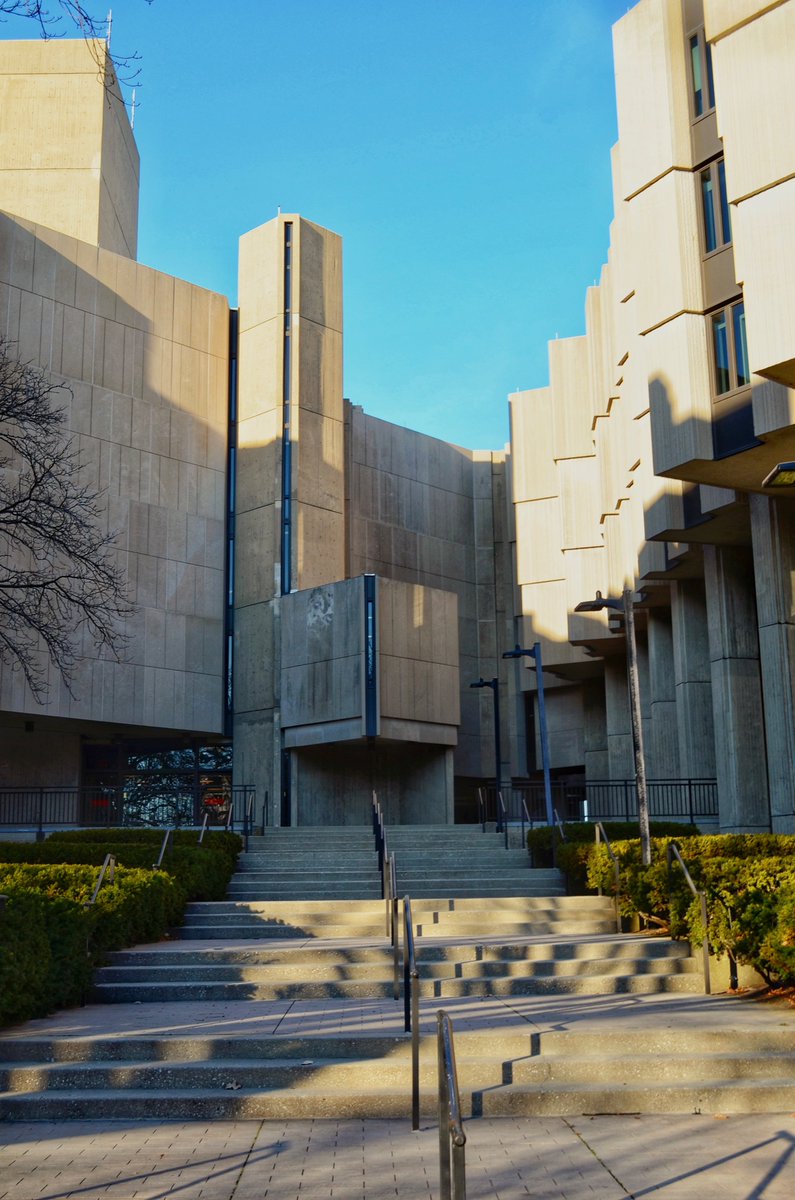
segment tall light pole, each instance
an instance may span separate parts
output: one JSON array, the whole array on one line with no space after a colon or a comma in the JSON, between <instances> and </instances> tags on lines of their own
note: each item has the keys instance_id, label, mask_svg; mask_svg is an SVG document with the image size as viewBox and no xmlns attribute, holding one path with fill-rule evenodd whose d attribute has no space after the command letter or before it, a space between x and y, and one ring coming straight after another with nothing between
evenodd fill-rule
<instances>
[{"instance_id":1,"label":"tall light pole","mask_svg":"<svg viewBox=\"0 0 795 1200\"><path fill-rule=\"evenodd\" d=\"M470 683L471 688L481 688L488 687L493 691L494 703L494 733L495 755L495 803L497 823L497 832L502 832L501 807L499 801L499 794L501 790L501 752L500 729L499 694L499 681L497 677L487 681L481 677L478 681Z\"/></svg>"},{"instance_id":2,"label":"tall light pole","mask_svg":"<svg viewBox=\"0 0 795 1200\"><path fill-rule=\"evenodd\" d=\"M502 659L518 659L525 656L533 658L536 664L537 692L542 762L544 785L546 818L550 829L554 829L554 816L552 800L549 757L548 729L546 720L542 658L540 642L535 642L532 648L523 648L517 643L514 649L502 653Z\"/></svg>"},{"instance_id":3,"label":"tall light pole","mask_svg":"<svg viewBox=\"0 0 795 1200\"><path fill-rule=\"evenodd\" d=\"M630 698L630 710L642 859L643 865L650 865L651 858L648 799L642 727L636 633L635 626L633 592L628 587L623 590L622 599L606 598L597 590L595 600L582 602L575 606L575 612L590 612L609 609L621 612L625 616L627 649L627 669Z\"/></svg>"}]
</instances>

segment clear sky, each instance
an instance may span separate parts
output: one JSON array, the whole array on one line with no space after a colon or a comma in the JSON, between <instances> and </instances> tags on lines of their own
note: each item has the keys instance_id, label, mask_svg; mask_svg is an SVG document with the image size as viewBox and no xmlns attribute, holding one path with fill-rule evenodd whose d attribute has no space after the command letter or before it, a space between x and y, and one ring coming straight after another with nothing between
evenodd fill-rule
<instances>
[{"instance_id":1,"label":"clear sky","mask_svg":"<svg viewBox=\"0 0 795 1200\"><path fill-rule=\"evenodd\" d=\"M583 332L585 288L596 280L606 255L612 207L610 149L616 139L611 26L632 4L626 0L246 0L114 0L112 50L141 54L141 75L135 131L142 159L139 253L141 261L227 295L235 304L237 238L282 210L298 213L339 233L344 239L345 333L345 395L373 414L473 448L500 448L508 437L507 393L547 384L547 341ZM30 21L8 20L0 36L34 36ZM102 14L109 0L88 6Z\"/></svg>"}]
</instances>

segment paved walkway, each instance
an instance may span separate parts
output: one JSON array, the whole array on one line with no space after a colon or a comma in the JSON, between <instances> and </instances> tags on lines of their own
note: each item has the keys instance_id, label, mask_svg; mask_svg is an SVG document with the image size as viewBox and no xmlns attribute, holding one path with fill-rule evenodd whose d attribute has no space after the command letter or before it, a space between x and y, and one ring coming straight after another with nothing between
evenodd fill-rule
<instances>
[{"instance_id":1,"label":"paved walkway","mask_svg":"<svg viewBox=\"0 0 795 1200\"><path fill-rule=\"evenodd\" d=\"M0 1199L14 1200L155 1200L168 1196L196 1200L439 1200L437 1128L427 1122L414 1134L406 1121L173 1122L169 1123L111 1122L20 1123L0 1125ZM642 1200L791 1200L795 1186L795 1114L722 1118L703 1116L483 1119L466 1123L467 1200L511 1200L530 1196L545 1200Z\"/></svg>"},{"instance_id":2,"label":"paved walkway","mask_svg":"<svg viewBox=\"0 0 795 1200\"><path fill-rule=\"evenodd\" d=\"M0 1123L0 1200L153 1200L170 1195L185 1200L332 1200L438 1200L438 1133L427 1119L415 1134L406 1120L293 1120L289 1121ZM546 1200L619 1200L624 1197L686 1200L790 1200L795 1192L795 1113L746 1116L649 1116L477 1119L466 1121L468 1200L503 1200L531 1196ZM402 1034L402 1006L388 999L94 1005L66 1011L4 1031L1 1038L155 1035L160 1037ZM426 1000L420 1008L423 1033L435 1031L435 1014L441 1003L454 1019L456 1031L577 1029L598 1035L603 1029L795 1028L793 1008L753 1004L731 997L620 994L607 996L544 996Z\"/></svg>"}]
</instances>

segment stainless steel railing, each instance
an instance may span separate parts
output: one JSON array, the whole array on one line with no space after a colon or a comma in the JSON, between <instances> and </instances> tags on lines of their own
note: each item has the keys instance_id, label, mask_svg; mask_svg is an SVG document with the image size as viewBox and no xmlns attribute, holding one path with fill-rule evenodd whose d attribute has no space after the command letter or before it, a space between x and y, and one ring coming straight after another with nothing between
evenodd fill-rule
<instances>
[{"instance_id":1,"label":"stainless steel railing","mask_svg":"<svg viewBox=\"0 0 795 1200\"><path fill-rule=\"evenodd\" d=\"M404 895L403 906L403 915L404 935L403 939L404 1003L404 1029L412 1034L411 1059L412 1063L412 1130L419 1129L419 980L416 960L410 898Z\"/></svg>"},{"instance_id":2,"label":"stainless steel railing","mask_svg":"<svg viewBox=\"0 0 795 1200\"><path fill-rule=\"evenodd\" d=\"M614 875L614 904L616 927L617 934L622 932L621 923L619 893L620 879L620 864L603 826L602 822L595 822L595 842L598 846L603 841L613 865ZM602 894L601 885L598 890L600 897Z\"/></svg>"},{"instance_id":3,"label":"stainless steel railing","mask_svg":"<svg viewBox=\"0 0 795 1200\"><path fill-rule=\"evenodd\" d=\"M669 871L672 866L674 856L683 870L686 881L694 897L699 898L704 937L702 948L702 956L705 995L711 994L710 962L708 936L708 913L705 893L697 889L686 865L681 855L679 847L675 841L670 841L667 848L667 860Z\"/></svg>"},{"instance_id":4,"label":"stainless steel railing","mask_svg":"<svg viewBox=\"0 0 795 1200\"><path fill-rule=\"evenodd\" d=\"M453 1037L452 1023L448 1014L443 1010L438 1010L437 1016L438 1106L440 1185L440 1200L466 1200L465 1146L466 1136L463 1127Z\"/></svg>"}]
</instances>

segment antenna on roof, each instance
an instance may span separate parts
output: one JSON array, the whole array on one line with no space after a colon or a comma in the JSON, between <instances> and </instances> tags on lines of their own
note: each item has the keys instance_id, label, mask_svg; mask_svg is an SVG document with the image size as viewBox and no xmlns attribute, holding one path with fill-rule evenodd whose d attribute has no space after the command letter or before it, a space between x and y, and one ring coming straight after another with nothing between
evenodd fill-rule
<instances>
[{"instance_id":1,"label":"antenna on roof","mask_svg":"<svg viewBox=\"0 0 795 1200\"><path fill-rule=\"evenodd\" d=\"M132 91L131 104L130 121L131 125L131 129L135 130L134 129L136 106L136 90L134 87Z\"/></svg>"},{"instance_id":2,"label":"antenna on roof","mask_svg":"<svg viewBox=\"0 0 795 1200\"><path fill-rule=\"evenodd\" d=\"M112 21L112 9L109 9L107 20L106 46L109 51L111 43Z\"/></svg>"}]
</instances>

